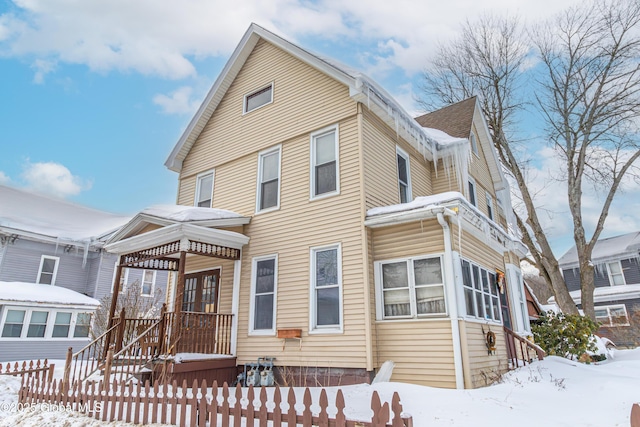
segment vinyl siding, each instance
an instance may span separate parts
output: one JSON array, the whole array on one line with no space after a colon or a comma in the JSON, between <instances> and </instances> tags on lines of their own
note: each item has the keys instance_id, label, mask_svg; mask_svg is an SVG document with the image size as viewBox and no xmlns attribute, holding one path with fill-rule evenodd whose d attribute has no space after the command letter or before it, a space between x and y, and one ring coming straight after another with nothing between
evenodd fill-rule
<instances>
[{"instance_id":1,"label":"vinyl siding","mask_svg":"<svg viewBox=\"0 0 640 427\"><path fill-rule=\"evenodd\" d=\"M435 219L420 222L416 222L388 227L373 229L373 255L375 261L379 261L444 252L444 241L442 228Z\"/></svg>"},{"instance_id":2,"label":"vinyl siding","mask_svg":"<svg viewBox=\"0 0 640 427\"><path fill-rule=\"evenodd\" d=\"M380 321L376 322L377 338L377 356L380 363L389 360L394 361L395 365L391 381L406 382L428 386L447 388L455 388L455 369L453 355L453 346L451 326L451 322L447 320L440 321Z\"/></svg>"},{"instance_id":3,"label":"vinyl siding","mask_svg":"<svg viewBox=\"0 0 640 427\"><path fill-rule=\"evenodd\" d=\"M465 371L470 373L471 378L465 378L465 386L475 388L488 385L496 381L500 376L508 370L505 336L501 326L490 326L479 323L466 321L460 321L461 336L466 338L463 342L462 349L463 353L463 360L468 360L469 369ZM486 344L486 333L490 330L496 334L496 349L495 354L489 354Z\"/></svg>"},{"instance_id":4,"label":"vinyl siding","mask_svg":"<svg viewBox=\"0 0 640 427\"><path fill-rule=\"evenodd\" d=\"M250 56L185 160L180 178L178 203L193 205L196 173L215 168L213 206L231 210L254 218L242 231L252 239L243 249L239 306L237 355L239 364L254 362L258 356L274 356L278 365L359 368L366 367L365 326L362 314L363 292L362 216L361 212L359 147L356 103L349 98L347 88L262 40ZM309 334L310 300L310 247L341 243L342 267L343 333ZM286 343L274 336L248 336L252 257L276 253L278 257L276 328L299 328L303 330L301 345L296 341ZM340 195L310 201L310 133L334 124L339 125L339 177ZM258 151L281 143L280 210L255 214ZM242 115L243 95L270 83L274 82L274 103ZM229 271L229 284L221 285L221 298L231 297L232 267L223 270L223 278ZM221 300L220 307L230 306L230 298L228 303Z\"/></svg>"},{"instance_id":5,"label":"vinyl siding","mask_svg":"<svg viewBox=\"0 0 640 427\"><path fill-rule=\"evenodd\" d=\"M493 272L497 268L505 271L503 253L497 252L489 246L465 230L462 230L461 248L459 247L458 234L458 229L457 225L451 224L452 236L452 242L453 250L458 252L462 258L472 261Z\"/></svg>"},{"instance_id":6,"label":"vinyl siding","mask_svg":"<svg viewBox=\"0 0 640 427\"><path fill-rule=\"evenodd\" d=\"M91 341L81 339L67 340L69 339L55 340L50 339L46 340L30 340L22 339L13 341L2 341L0 348L0 363L10 361L35 360L39 359L60 360L61 364L60 368L64 367L64 361L69 347L72 347L74 351L78 351L87 345Z\"/></svg>"},{"instance_id":7,"label":"vinyl siding","mask_svg":"<svg viewBox=\"0 0 640 427\"><path fill-rule=\"evenodd\" d=\"M634 258L630 259L625 259L621 260L621 263L625 279L626 285L635 284L640 284L640 263L638 258Z\"/></svg>"},{"instance_id":8,"label":"vinyl siding","mask_svg":"<svg viewBox=\"0 0 640 427\"><path fill-rule=\"evenodd\" d=\"M576 269L566 269L562 270L565 283L569 292L573 291L580 290L580 280L579 271L576 267Z\"/></svg>"},{"instance_id":9,"label":"vinyl siding","mask_svg":"<svg viewBox=\"0 0 640 427\"><path fill-rule=\"evenodd\" d=\"M395 131L391 129L363 105L362 109L363 121L363 143L364 161L365 197L367 210L374 207L392 205L400 203L398 181L396 153L397 145L410 156L410 175L413 198L432 194L431 177L431 163L427 161L412 147L404 140L398 137Z\"/></svg>"}]
</instances>

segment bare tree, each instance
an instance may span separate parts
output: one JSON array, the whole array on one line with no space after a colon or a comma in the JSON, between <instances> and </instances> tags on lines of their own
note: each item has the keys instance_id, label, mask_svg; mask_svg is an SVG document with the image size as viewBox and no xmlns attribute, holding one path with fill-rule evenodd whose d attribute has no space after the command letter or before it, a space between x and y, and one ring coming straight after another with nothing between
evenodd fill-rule
<instances>
[{"instance_id":1,"label":"bare tree","mask_svg":"<svg viewBox=\"0 0 640 427\"><path fill-rule=\"evenodd\" d=\"M640 116L640 3L636 0L595 1L585 6L570 8L556 18L538 27L533 38L539 51L544 71L537 94L538 105L545 119L549 139L564 163L568 189L568 202L573 221L574 238L579 261L582 304L585 314L594 320L594 266L591 260L593 248L602 231L612 202L625 176L638 175L634 163L640 156L637 121ZM598 189L603 198L597 222L589 239L583 217L583 191L589 183Z\"/></svg>"},{"instance_id":2,"label":"bare tree","mask_svg":"<svg viewBox=\"0 0 640 427\"><path fill-rule=\"evenodd\" d=\"M486 15L475 22L467 21L463 26L460 38L447 45L440 46L435 59L425 72L422 88L423 97L418 100L426 109L441 105L456 102L477 94L501 163L516 183L527 214L526 219L516 215L517 225L523 237L523 241L529 249L541 274L549 284L561 309L566 313L577 313L576 307L568 292L554 255L542 227L525 175L526 165L518 151L518 145L512 141L510 129L514 120L514 114L523 108L520 92L522 81L522 71L527 60L528 47L523 38L523 29L516 18L502 18Z\"/></svg>"}]
</instances>

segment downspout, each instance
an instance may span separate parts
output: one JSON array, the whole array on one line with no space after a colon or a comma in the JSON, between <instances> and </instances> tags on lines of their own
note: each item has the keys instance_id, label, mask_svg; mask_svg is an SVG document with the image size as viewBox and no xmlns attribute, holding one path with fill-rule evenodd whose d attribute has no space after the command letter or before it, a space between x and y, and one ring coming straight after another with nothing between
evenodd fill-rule
<instances>
[{"instance_id":1,"label":"downspout","mask_svg":"<svg viewBox=\"0 0 640 427\"><path fill-rule=\"evenodd\" d=\"M464 382L460 330L458 316L458 304L454 271L450 230L449 224L444 217L445 213L450 216L455 214L447 209L443 208L437 214L437 220L443 229L444 243L444 270L445 282L448 286L445 287L447 294L447 299L450 303L448 307L451 321L454 360L456 384L456 389L464 389Z\"/></svg>"}]
</instances>

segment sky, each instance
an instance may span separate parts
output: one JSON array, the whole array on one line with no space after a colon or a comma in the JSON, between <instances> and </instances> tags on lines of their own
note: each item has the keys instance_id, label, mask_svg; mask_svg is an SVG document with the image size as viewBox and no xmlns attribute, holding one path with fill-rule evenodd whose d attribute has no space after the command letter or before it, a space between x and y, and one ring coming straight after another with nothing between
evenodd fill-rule
<instances>
[{"instance_id":1,"label":"sky","mask_svg":"<svg viewBox=\"0 0 640 427\"><path fill-rule=\"evenodd\" d=\"M455 38L463 21L491 11L521 16L526 21L540 20L576 2L572 0L457 0L447 1L372 0L364 1L320 0L245 0L238 2L211 0L0 0L0 159L0 183L38 190L106 211L131 215L153 204L176 203L177 175L164 167L165 160L251 22L256 23L304 47L339 60L368 74L385 87L411 114L420 112L412 99L421 74L439 44ZM562 198L556 190L548 196L541 189L550 217L543 219L552 231L551 240L559 256L570 247L571 224L566 217ZM625 212L640 212L639 204L618 209L606 225L609 235L640 229L638 214L625 216ZM553 153L541 152L534 174L542 189L550 172L557 167Z\"/></svg>"}]
</instances>

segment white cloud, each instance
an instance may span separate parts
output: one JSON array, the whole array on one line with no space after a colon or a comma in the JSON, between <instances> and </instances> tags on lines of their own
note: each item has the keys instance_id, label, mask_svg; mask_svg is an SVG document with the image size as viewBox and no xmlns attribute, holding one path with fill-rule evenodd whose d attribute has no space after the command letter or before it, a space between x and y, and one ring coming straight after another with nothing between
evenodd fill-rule
<instances>
[{"instance_id":1,"label":"white cloud","mask_svg":"<svg viewBox=\"0 0 640 427\"><path fill-rule=\"evenodd\" d=\"M534 2L523 0L489 0L482 2L467 0L435 3L410 0L377 0L350 2L339 0L321 0L317 2L302 0L245 0L239 3L220 0L139 0L132 2L128 0L16 0L13 11L0 15L0 55L35 58L48 61L87 65L93 70L107 72L112 70L129 71L175 79L193 76L196 72L190 58L229 55L250 23L255 22L293 39L308 36L321 40L358 43L363 41L379 48L371 54L370 73L377 67L399 67L410 75L422 69L429 55L434 51L438 41L446 40L457 34L461 21L489 10L501 13L518 13L532 19L560 10L576 0L541 0Z\"/></svg>"},{"instance_id":2,"label":"white cloud","mask_svg":"<svg viewBox=\"0 0 640 427\"><path fill-rule=\"evenodd\" d=\"M23 169L22 178L26 183L28 187L57 197L66 197L79 194L82 190L87 190L91 188L91 183L77 176L72 175L68 168L59 163L49 162L41 162L37 163L27 163Z\"/></svg>"},{"instance_id":3,"label":"white cloud","mask_svg":"<svg viewBox=\"0 0 640 427\"><path fill-rule=\"evenodd\" d=\"M10 182L10 178L4 172L0 171L0 184L6 184Z\"/></svg>"},{"instance_id":4,"label":"white cloud","mask_svg":"<svg viewBox=\"0 0 640 427\"><path fill-rule=\"evenodd\" d=\"M165 114L193 114L200 104L200 100L192 99L192 93L193 91L191 87L184 86L174 91L169 95L159 94L155 95L153 99L154 103L160 106Z\"/></svg>"},{"instance_id":5,"label":"white cloud","mask_svg":"<svg viewBox=\"0 0 640 427\"><path fill-rule=\"evenodd\" d=\"M33 82L37 84L43 84L45 75L51 72L55 69L56 63L52 61L41 59L36 59L30 68L36 70L34 75Z\"/></svg>"}]
</instances>

